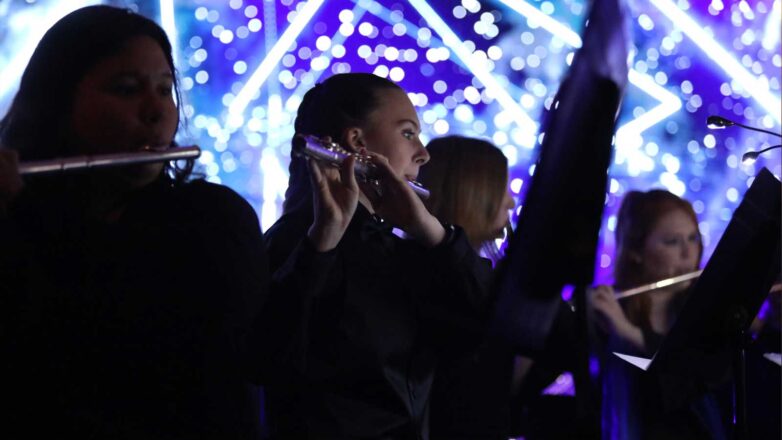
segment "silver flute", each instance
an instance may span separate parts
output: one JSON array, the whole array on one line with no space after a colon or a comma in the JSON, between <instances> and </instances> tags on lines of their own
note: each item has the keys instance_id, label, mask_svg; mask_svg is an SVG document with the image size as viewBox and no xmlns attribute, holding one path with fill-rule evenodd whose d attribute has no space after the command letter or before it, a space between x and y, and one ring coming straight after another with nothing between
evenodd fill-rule
<instances>
[{"instance_id":1,"label":"silver flute","mask_svg":"<svg viewBox=\"0 0 782 440\"><path fill-rule=\"evenodd\" d=\"M355 156L356 160L354 168L356 175L365 180L370 182L377 183L377 175L376 166L371 162L370 157L361 155L347 151L338 144L333 142L326 142L312 135L296 135L293 140L292 152L296 155L326 162L338 167L350 156ZM425 200L430 196L430 192L418 182L408 180L407 182L410 187L420 198Z\"/></svg>"},{"instance_id":2,"label":"silver flute","mask_svg":"<svg viewBox=\"0 0 782 440\"><path fill-rule=\"evenodd\" d=\"M696 271L676 276L633 288L625 291L615 293L615 297L617 300L656 290L673 285L696 279L702 274L703 270L696 270Z\"/></svg>"},{"instance_id":3,"label":"silver flute","mask_svg":"<svg viewBox=\"0 0 782 440\"><path fill-rule=\"evenodd\" d=\"M38 161L32 161L24 162L19 165L19 174L24 175L29 175L47 173L64 172L87 169L157 162L163 162L196 158L200 156L201 152L199 146L173 147L162 151L149 150L145 151L96 155L79 156Z\"/></svg>"}]
</instances>

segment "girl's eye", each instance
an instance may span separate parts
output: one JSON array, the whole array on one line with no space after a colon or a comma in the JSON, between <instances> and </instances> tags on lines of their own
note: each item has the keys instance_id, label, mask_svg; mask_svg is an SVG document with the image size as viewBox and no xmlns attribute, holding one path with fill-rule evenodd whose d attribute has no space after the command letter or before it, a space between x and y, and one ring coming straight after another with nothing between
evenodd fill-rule
<instances>
[{"instance_id":1,"label":"girl's eye","mask_svg":"<svg viewBox=\"0 0 782 440\"><path fill-rule=\"evenodd\" d=\"M165 84L158 87L159 93L163 96L168 96L172 95L173 91L173 85L171 84Z\"/></svg>"},{"instance_id":2,"label":"girl's eye","mask_svg":"<svg viewBox=\"0 0 782 440\"><path fill-rule=\"evenodd\" d=\"M668 246L674 246L678 244L679 242L678 238L672 237L674 238L667 238L663 239L663 243Z\"/></svg>"},{"instance_id":3,"label":"girl's eye","mask_svg":"<svg viewBox=\"0 0 782 440\"><path fill-rule=\"evenodd\" d=\"M111 91L116 94L122 96L126 96L131 95L138 90L138 84L132 82L125 81L116 83L111 87Z\"/></svg>"},{"instance_id":4,"label":"girl's eye","mask_svg":"<svg viewBox=\"0 0 782 440\"><path fill-rule=\"evenodd\" d=\"M414 139L415 135L415 133L411 131L405 131L404 130L403 135L406 139L410 140Z\"/></svg>"}]
</instances>

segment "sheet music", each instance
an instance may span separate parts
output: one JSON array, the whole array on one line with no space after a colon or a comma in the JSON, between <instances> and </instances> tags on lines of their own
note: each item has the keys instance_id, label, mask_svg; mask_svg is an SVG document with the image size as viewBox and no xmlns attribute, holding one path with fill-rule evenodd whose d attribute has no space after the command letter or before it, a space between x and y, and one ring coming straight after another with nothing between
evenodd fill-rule
<instances>
[{"instance_id":1,"label":"sheet music","mask_svg":"<svg viewBox=\"0 0 782 440\"><path fill-rule=\"evenodd\" d=\"M652 359L634 356L629 355L616 352L613 352L614 355L627 362L645 371L646 371L651 363Z\"/></svg>"},{"instance_id":2,"label":"sheet music","mask_svg":"<svg viewBox=\"0 0 782 440\"><path fill-rule=\"evenodd\" d=\"M776 364L779 366L782 366L782 353L764 353L763 357Z\"/></svg>"}]
</instances>

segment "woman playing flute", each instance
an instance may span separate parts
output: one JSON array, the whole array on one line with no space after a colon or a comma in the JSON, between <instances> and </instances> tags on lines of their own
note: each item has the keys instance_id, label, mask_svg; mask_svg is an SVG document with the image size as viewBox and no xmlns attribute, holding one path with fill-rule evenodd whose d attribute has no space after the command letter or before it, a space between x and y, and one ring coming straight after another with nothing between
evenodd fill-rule
<instances>
[{"instance_id":1,"label":"woman playing flute","mask_svg":"<svg viewBox=\"0 0 782 440\"><path fill-rule=\"evenodd\" d=\"M3 153L0 164L7 211L1 221L0 294L3 314L3 428L6 438L46 438L53 437L145 439L226 438L255 438L259 435L257 389L246 380L244 360L247 333L266 293L267 272L263 238L253 209L231 189L190 178L190 167L175 168L155 163L26 178L20 189L16 154L22 161L166 149L172 144L179 122L179 110L174 99L177 89L170 43L162 29L152 21L129 11L103 5L79 9L58 21L41 39L22 77L20 88L0 127L1 144L17 153Z\"/></svg>"},{"instance_id":2,"label":"woman playing flute","mask_svg":"<svg viewBox=\"0 0 782 440\"><path fill-rule=\"evenodd\" d=\"M627 194L618 213L616 232L615 288L621 290L692 272L698 269L703 250L696 215L690 203L669 192L662 190L652 190L645 193L634 191ZM690 283L682 283L625 299L621 305L615 298L614 288L607 285L597 286L591 300L599 323L607 333L616 336L617 340L633 351L651 356L657 348L661 337L670 329Z\"/></svg>"},{"instance_id":3,"label":"woman playing flute","mask_svg":"<svg viewBox=\"0 0 782 440\"><path fill-rule=\"evenodd\" d=\"M487 313L483 283L489 278L490 264L478 257L461 228L441 223L430 213L406 181L413 180L430 157L419 139L421 127L416 111L404 90L389 80L366 73L336 74L306 92L294 123L298 134L329 138L350 151L370 156L377 169L378 183L358 182L354 173L354 159L349 159L340 169L295 156L291 161L291 173L283 217L266 233L275 283L261 322L270 326L262 334L270 335L263 349L266 358L275 361L274 369L268 373L267 399L272 433L282 439L338 439L359 438L428 439L429 396L436 367L448 354L478 342L481 324ZM391 232L394 226L404 232L404 239Z\"/></svg>"},{"instance_id":4,"label":"woman playing flute","mask_svg":"<svg viewBox=\"0 0 782 440\"><path fill-rule=\"evenodd\" d=\"M509 210L514 209L514 201L508 190L508 162L500 149L486 140L457 136L434 138L426 147L432 159L422 168L419 178L421 182L432 194L425 204L438 219L463 226L468 241L477 252L483 251L496 264L500 257L495 240L503 237L509 222ZM431 435L433 439L506 439L510 437L510 407L514 357L514 352L499 339L486 331L479 347L466 349L440 365L435 376L431 400Z\"/></svg>"},{"instance_id":5,"label":"woman playing flute","mask_svg":"<svg viewBox=\"0 0 782 440\"><path fill-rule=\"evenodd\" d=\"M704 438L714 439L725 438L726 431L720 408L714 395L708 394L684 407L667 408L662 401L657 380L664 379L646 373L611 354L617 352L644 357L652 357L674 322L687 294L691 281L632 296L618 303L612 286L599 286L592 292L591 301L597 323L607 335L606 351L601 368L603 383L603 438L643 439ZM703 250L696 215L690 203L667 191L652 190L647 192L630 191L624 198L618 214L616 232L616 263L614 267L615 287L621 290L692 272L698 268Z\"/></svg>"}]
</instances>

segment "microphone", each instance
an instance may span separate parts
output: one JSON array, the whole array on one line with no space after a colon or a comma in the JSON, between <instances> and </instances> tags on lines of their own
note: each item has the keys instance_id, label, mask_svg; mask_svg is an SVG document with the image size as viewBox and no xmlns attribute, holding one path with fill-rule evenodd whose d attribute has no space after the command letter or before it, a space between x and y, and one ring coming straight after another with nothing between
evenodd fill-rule
<instances>
[{"instance_id":1,"label":"microphone","mask_svg":"<svg viewBox=\"0 0 782 440\"><path fill-rule=\"evenodd\" d=\"M716 115L712 115L707 117L707 127L710 129L723 129L730 126L738 126L747 129L772 135L782 138L781 134L762 129L741 124L723 117ZM782 147L782 145L774 145L758 151L747 151L742 157L742 164L749 165L755 162L760 155L765 152L770 150Z\"/></svg>"},{"instance_id":2,"label":"microphone","mask_svg":"<svg viewBox=\"0 0 782 440\"><path fill-rule=\"evenodd\" d=\"M710 129L723 129L730 126L737 126L754 131L760 132L776 136L782 138L781 134L770 131L764 129L753 127L742 124L736 122L720 116L712 115L707 118L707 127Z\"/></svg>"},{"instance_id":3,"label":"microphone","mask_svg":"<svg viewBox=\"0 0 782 440\"><path fill-rule=\"evenodd\" d=\"M776 146L771 146L761 150L757 151L749 151L745 153L742 157L742 164L749 165L755 162L760 155L765 152L773 149L782 148L782 145L774 145Z\"/></svg>"},{"instance_id":4,"label":"microphone","mask_svg":"<svg viewBox=\"0 0 782 440\"><path fill-rule=\"evenodd\" d=\"M720 116L714 115L710 115L707 119L707 125L709 129L721 129L735 124L733 122L724 118Z\"/></svg>"}]
</instances>

